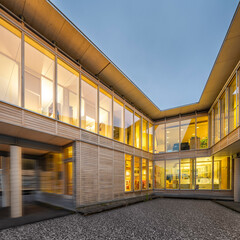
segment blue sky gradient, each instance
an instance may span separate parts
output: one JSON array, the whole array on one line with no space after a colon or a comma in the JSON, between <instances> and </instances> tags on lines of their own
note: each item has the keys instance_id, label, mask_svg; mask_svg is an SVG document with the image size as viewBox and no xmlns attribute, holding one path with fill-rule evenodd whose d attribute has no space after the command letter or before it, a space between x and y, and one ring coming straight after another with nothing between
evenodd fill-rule
<instances>
[{"instance_id":1,"label":"blue sky gradient","mask_svg":"<svg viewBox=\"0 0 240 240\"><path fill-rule=\"evenodd\" d=\"M90 0L86 1L68 0L53 0L51 1L99 48L158 106L162 110L192 103L197 102L201 95L205 85L238 4L238 0L152 0L148 1L138 0L123 0L119 1L107 0Z\"/></svg>"}]
</instances>

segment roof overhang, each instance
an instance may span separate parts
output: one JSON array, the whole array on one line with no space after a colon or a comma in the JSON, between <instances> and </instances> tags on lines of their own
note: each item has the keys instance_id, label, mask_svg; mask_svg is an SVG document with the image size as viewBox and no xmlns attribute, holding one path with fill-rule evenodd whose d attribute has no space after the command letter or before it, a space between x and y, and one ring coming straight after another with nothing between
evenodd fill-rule
<instances>
[{"instance_id":1,"label":"roof overhang","mask_svg":"<svg viewBox=\"0 0 240 240\"><path fill-rule=\"evenodd\" d=\"M57 46L74 59L79 60L82 66L105 83L153 120L155 120L180 114L184 114L196 111L208 110L211 106L229 76L240 59L240 17L239 4L228 31L218 55L211 72L199 102L192 104L162 111L118 68L103 52L99 49L65 16L49 1L41 0L0 0L0 3L7 8L17 16L24 16L24 21L46 38L57 43Z\"/></svg>"}]
</instances>

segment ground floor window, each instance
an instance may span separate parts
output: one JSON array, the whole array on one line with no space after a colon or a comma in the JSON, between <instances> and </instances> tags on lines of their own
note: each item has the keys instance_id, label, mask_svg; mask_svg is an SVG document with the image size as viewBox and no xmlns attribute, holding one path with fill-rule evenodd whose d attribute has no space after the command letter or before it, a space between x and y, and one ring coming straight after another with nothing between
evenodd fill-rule
<instances>
[{"instance_id":1,"label":"ground floor window","mask_svg":"<svg viewBox=\"0 0 240 240\"><path fill-rule=\"evenodd\" d=\"M133 156L131 155L126 154L125 157L125 191L131 191L132 189L132 162Z\"/></svg>"},{"instance_id":2,"label":"ground floor window","mask_svg":"<svg viewBox=\"0 0 240 240\"><path fill-rule=\"evenodd\" d=\"M196 189L212 189L212 158L210 157L208 158L197 158L196 161Z\"/></svg>"},{"instance_id":3,"label":"ground floor window","mask_svg":"<svg viewBox=\"0 0 240 240\"><path fill-rule=\"evenodd\" d=\"M165 162L163 161L156 161L155 166L155 188L160 189L164 189L165 187Z\"/></svg>"},{"instance_id":4,"label":"ground floor window","mask_svg":"<svg viewBox=\"0 0 240 240\"><path fill-rule=\"evenodd\" d=\"M180 170L181 174L180 185L180 189L186 189L190 190L191 189L195 189L195 159L181 159L181 168Z\"/></svg>"}]
</instances>

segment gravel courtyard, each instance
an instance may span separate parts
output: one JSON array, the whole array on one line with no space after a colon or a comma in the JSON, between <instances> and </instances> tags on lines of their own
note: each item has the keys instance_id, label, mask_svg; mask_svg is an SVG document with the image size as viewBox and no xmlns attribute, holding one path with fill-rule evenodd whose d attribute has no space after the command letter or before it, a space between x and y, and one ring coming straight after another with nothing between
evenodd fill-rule
<instances>
[{"instance_id":1,"label":"gravel courtyard","mask_svg":"<svg viewBox=\"0 0 240 240\"><path fill-rule=\"evenodd\" d=\"M74 214L64 217L45 221L20 227L4 230L0 232L0 239L12 240L13 239L71 239L164 239L240 239L240 214L210 201L198 200L166 199L157 199L150 201L141 203L85 217L79 214Z\"/></svg>"}]
</instances>

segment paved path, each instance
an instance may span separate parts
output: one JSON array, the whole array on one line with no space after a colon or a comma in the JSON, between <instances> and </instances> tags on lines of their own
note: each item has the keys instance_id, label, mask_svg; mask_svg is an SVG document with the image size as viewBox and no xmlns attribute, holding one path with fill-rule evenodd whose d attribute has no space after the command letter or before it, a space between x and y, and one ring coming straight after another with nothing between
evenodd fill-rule
<instances>
[{"instance_id":1,"label":"paved path","mask_svg":"<svg viewBox=\"0 0 240 240\"><path fill-rule=\"evenodd\" d=\"M5 239L9 240L18 239L32 239L36 240L53 239L142 239L217 239L225 240L234 239L240 239L240 214L210 201L196 200L168 199L157 199L150 201L137 204L85 217L78 214L74 214L64 217L45 221L11 229L3 230L0 234L0 239Z\"/></svg>"}]
</instances>

